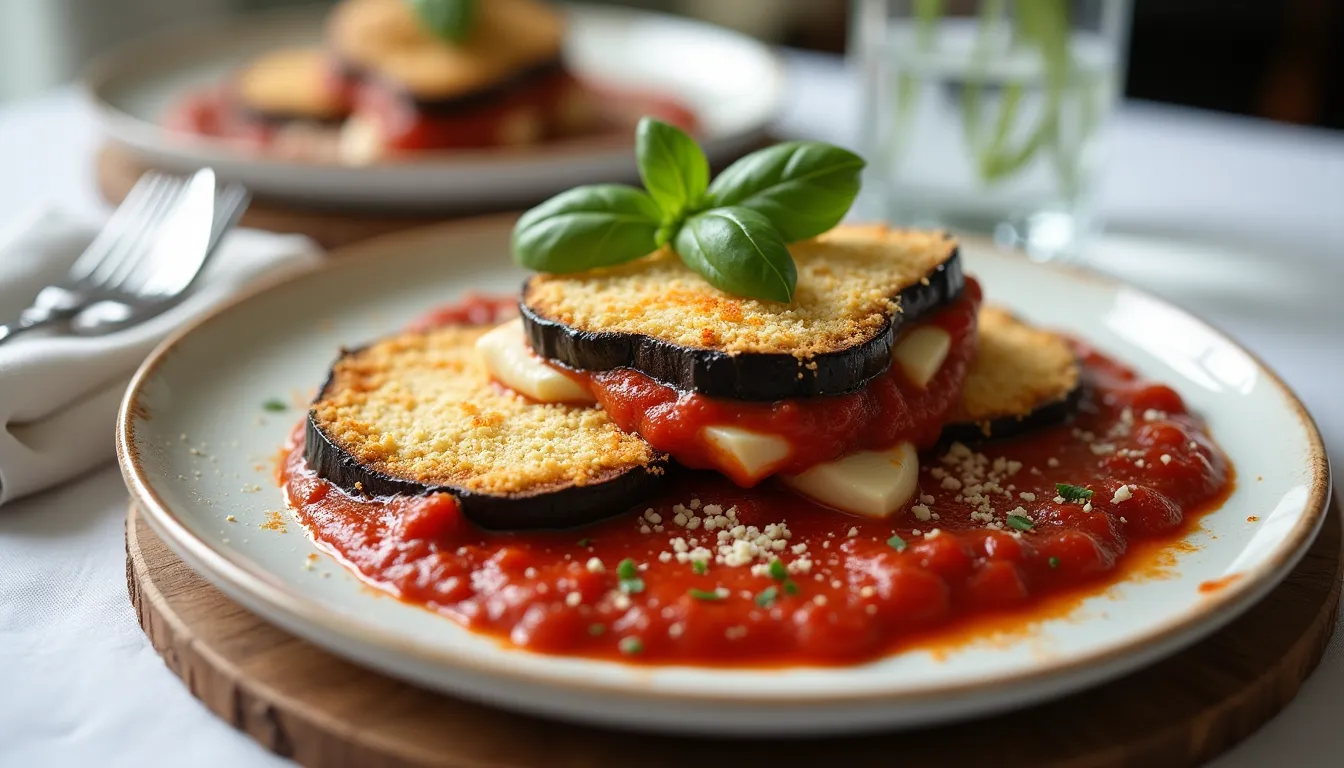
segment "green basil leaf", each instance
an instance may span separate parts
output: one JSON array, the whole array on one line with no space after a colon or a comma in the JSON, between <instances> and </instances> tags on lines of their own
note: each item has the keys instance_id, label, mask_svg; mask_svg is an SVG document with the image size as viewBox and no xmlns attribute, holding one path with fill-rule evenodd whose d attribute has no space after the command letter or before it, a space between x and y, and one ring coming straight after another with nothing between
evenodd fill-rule
<instances>
[{"instance_id":1,"label":"green basil leaf","mask_svg":"<svg viewBox=\"0 0 1344 768\"><path fill-rule=\"evenodd\" d=\"M774 225L786 242L794 242L821 234L838 224L848 211L860 188L860 174L865 164L863 159L850 151L826 143L810 141L794 141L780 144L751 153L735 162L717 176L708 189L706 204L712 206L741 206L761 213Z\"/></svg>"},{"instance_id":2,"label":"green basil leaf","mask_svg":"<svg viewBox=\"0 0 1344 768\"><path fill-rule=\"evenodd\" d=\"M436 36L449 42L458 43L464 42L468 38L475 23L479 7L478 0L408 0L412 6L423 25Z\"/></svg>"},{"instance_id":3,"label":"green basil leaf","mask_svg":"<svg viewBox=\"0 0 1344 768\"><path fill-rule=\"evenodd\" d=\"M557 195L524 213L515 225L511 242L514 258L522 266L537 271L556 273L568 273L626 262L645 256L655 250L655 237L660 225L660 209L649 196L633 187L611 184L576 187Z\"/></svg>"},{"instance_id":4,"label":"green basil leaf","mask_svg":"<svg viewBox=\"0 0 1344 768\"><path fill-rule=\"evenodd\" d=\"M707 188L709 179L709 165L704 153L695 141L683 131L669 124L645 116L639 122L636 132L636 149L638 169L645 188L661 209L667 222L676 222L689 210L700 203Z\"/></svg>"},{"instance_id":5,"label":"green basil leaf","mask_svg":"<svg viewBox=\"0 0 1344 768\"><path fill-rule=\"evenodd\" d=\"M736 295L787 303L792 300L797 278L795 265L780 234L763 215L755 211L738 207L712 209L693 215L684 222L674 239L674 247L683 262L717 288Z\"/></svg>"}]
</instances>

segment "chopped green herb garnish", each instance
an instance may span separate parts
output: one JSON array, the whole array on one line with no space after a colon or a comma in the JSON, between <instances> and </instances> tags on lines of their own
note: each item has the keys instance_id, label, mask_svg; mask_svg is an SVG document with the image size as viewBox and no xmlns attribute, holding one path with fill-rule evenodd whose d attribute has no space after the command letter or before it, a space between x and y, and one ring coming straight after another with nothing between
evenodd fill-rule
<instances>
[{"instance_id":1,"label":"chopped green herb garnish","mask_svg":"<svg viewBox=\"0 0 1344 768\"><path fill-rule=\"evenodd\" d=\"M778 594L778 589L772 585L756 595L755 600L756 604L763 608L768 608L776 601Z\"/></svg>"},{"instance_id":2,"label":"chopped green herb garnish","mask_svg":"<svg viewBox=\"0 0 1344 768\"><path fill-rule=\"evenodd\" d=\"M588 629L590 636L599 636L605 633L606 629L605 625L598 623L590 625Z\"/></svg>"},{"instance_id":3,"label":"chopped green herb garnish","mask_svg":"<svg viewBox=\"0 0 1344 768\"><path fill-rule=\"evenodd\" d=\"M1008 525L1013 528L1020 531L1028 531L1033 529L1034 523L1029 518L1018 515L1007 515L1007 521Z\"/></svg>"},{"instance_id":4,"label":"chopped green herb garnish","mask_svg":"<svg viewBox=\"0 0 1344 768\"><path fill-rule=\"evenodd\" d=\"M1067 502L1081 502L1090 500L1094 494L1092 490L1082 487L1064 483L1056 483L1057 494Z\"/></svg>"},{"instance_id":5,"label":"chopped green herb garnish","mask_svg":"<svg viewBox=\"0 0 1344 768\"><path fill-rule=\"evenodd\" d=\"M786 594L791 595L797 595L800 590L797 584L791 579L786 579L781 583Z\"/></svg>"},{"instance_id":6,"label":"chopped green herb garnish","mask_svg":"<svg viewBox=\"0 0 1344 768\"><path fill-rule=\"evenodd\" d=\"M288 410L288 405L283 401L277 398L272 398L265 401L262 406L264 410L272 412L282 412Z\"/></svg>"},{"instance_id":7,"label":"chopped green herb garnish","mask_svg":"<svg viewBox=\"0 0 1344 768\"><path fill-rule=\"evenodd\" d=\"M1053 556L1048 559L1048 564L1050 568L1054 569L1059 567L1060 563L1060 558Z\"/></svg>"},{"instance_id":8,"label":"chopped green herb garnish","mask_svg":"<svg viewBox=\"0 0 1344 768\"><path fill-rule=\"evenodd\" d=\"M703 560L694 560L692 563L692 570L697 575L704 575L707 571L707 562Z\"/></svg>"},{"instance_id":9,"label":"chopped green herb garnish","mask_svg":"<svg viewBox=\"0 0 1344 768\"><path fill-rule=\"evenodd\" d=\"M786 567L782 561L778 559L773 559L769 565L769 574L775 581L786 581L789 577L788 572Z\"/></svg>"},{"instance_id":10,"label":"chopped green herb garnish","mask_svg":"<svg viewBox=\"0 0 1344 768\"><path fill-rule=\"evenodd\" d=\"M580 539L577 543L579 547L588 547L592 543L593 539L585 537Z\"/></svg>"},{"instance_id":11,"label":"chopped green herb garnish","mask_svg":"<svg viewBox=\"0 0 1344 768\"><path fill-rule=\"evenodd\" d=\"M717 590L709 590L691 589L687 592L692 598L703 601L718 601L724 599L725 595Z\"/></svg>"},{"instance_id":12,"label":"chopped green herb garnish","mask_svg":"<svg viewBox=\"0 0 1344 768\"><path fill-rule=\"evenodd\" d=\"M626 558L619 563L617 569L620 590L627 594L637 594L644 590L645 584L639 573L635 562L630 558Z\"/></svg>"},{"instance_id":13,"label":"chopped green herb garnish","mask_svg":"<svg viewBox=\"0 0 1344 768\"><path fill-rule=\"evenodd\" d=\"M623 653L630 655L641 653L644 647L641 640L636 637L625 637L620 640L618 644L619 650Z\"/></svg>"},{"instance_id":14,"label":"chopped green herb garnish","mask_svg":"<svg viewBox=\"0 0 1344 768\"><path fill-rule=\"evenodd\" d=\"M906 541L898 535L894 534L887 540L887 544L898 552L903 551L907 546Z\"/></svg>"}]
</instances>

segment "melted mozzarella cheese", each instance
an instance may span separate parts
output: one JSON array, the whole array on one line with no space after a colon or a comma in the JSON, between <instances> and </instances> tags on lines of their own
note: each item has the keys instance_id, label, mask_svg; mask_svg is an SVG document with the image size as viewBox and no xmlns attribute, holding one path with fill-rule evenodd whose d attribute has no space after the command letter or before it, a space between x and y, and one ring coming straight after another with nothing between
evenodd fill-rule
<instances>
[{"instance_id":1,"label":"melted mozzarella cheese","mask_svg":"<svg viewBox=\"0 0 1344 768\"><path fill-rule=\"evenodd\" d=\"M573 379L544 362L533 353L525 338L521 319L515 319L501 325L478 338L475 347L491 376L504 385L536 401L546 403L595 403L595 399L585 388Z\"/></svg>"},{"instance_id":2,"label":"melted mozzarella cheese","mask_svg":"<svg viewBox=\"0 0 1344 768\"><path fill-rule=\"evenodd\" d=\"M824 504L851 513L878 518L888 517L913 497L917 491L919 469L917 452L911 443L905 442L885 451L865 451L851 454L840 459L815 466L798 475L786 475L781 478L787 485Z\"/></svg>"},{"instance_id":3,"label":"melted mozzarella cheese","mask_svg":"<svg viewBox=\"0 0 1344 768\"><path fill-rule=\"evenodd\" d=\"M702 434L705 440L719 452L720 457L739 471L735 473L729 472L735 480L754 484L766 476L790 456L792 451L789 442L780 436L756 432L732 426L710 426L704 428Z\"/></svg>"},{"instance_id":4,"label":"melted mozzarella cheese","mask_svg":"<svg viewBox=\"0 0 1344 768\"><path fill-rule=\"evenodd\" d=\"M367 117L353 116L345 121L341 128L338 143L338 157L342 163L350 165L368 165L380 159L384 152L384 144L380 128L375 121Z\"/></svg>"},{"instance_id":5,"label":"melted mozzarella cheese","mask_svg":"<svg viewBox=\"0 0 1344 768\"><path fill-rule=\"evenodd\" d=\"M911 330L903 336L894 349L893 357L911 383L921 388L925 388L947 358L951 344L951 337L946 331L935 326L922 326Z\"/></svg>"}]
</instances>

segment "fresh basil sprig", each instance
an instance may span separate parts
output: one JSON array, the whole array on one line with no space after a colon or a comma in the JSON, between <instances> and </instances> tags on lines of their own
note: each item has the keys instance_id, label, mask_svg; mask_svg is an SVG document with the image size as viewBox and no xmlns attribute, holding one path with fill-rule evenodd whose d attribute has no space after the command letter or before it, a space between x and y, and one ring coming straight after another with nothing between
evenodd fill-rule
<instances>
[{"instance_id":1,"label":"fresh basil sprig","mask_svg":"<svg viewBox=\"0 0 1344 768\"><path fill-rule=\"evenodd\" d=\"M433 34L449 42L462 43L468 38L475 23L479 8L478 0L408 0L422 23Z\"/></svg>"},{"instance_id":2,"label":"fresh basil sprig","mask_svg":"<svg viewBox=\"0 0 1344 768\"><path fill-rule=\"evenodd\" d=\"M542 272L569 273L636 260L668 244L684 263L717 288L736 295L786 303L792 301L798 273L785 244L819 235L840 222L858 193L864 160L851 152L822 142L800 141L776 145L742 157L710 182L707 158L693 139L676 127L645 116L636 129L636 151L639 172L647 193L630 186L612 184L581 186L559 194L522 215L511 237L514 257L523 266Z\"/></svg>"},{"instance_id":3,"label":"fresh basil sprig","mask_svg":"<svg viewBox=\"0 0 1344 768\"><path fill-rule=\"evenodd\" d=\"M626 262L645 256L650 252L660 225L662 213L658 204L647 194L630 186L614 184L580 186L559 194L526 212L516 224L512 239L512 249L516 259L522 266L539 271L567 273Z\"/></svg>"},{"instance_id":4,"label":"fresh basil sprig","mask_svg":"<svg viewBox=\"0 0 1344 768\"><path fill-rule=\"evenodd\" d=\"M636 133L636 152L640 176L645 188L661 210L663 219L670 223L678 219L698 205L709 184L709 163L702 150L691 137L679 129L661 121L645 118L638 125Z\"/></svg>"},{"instance_id":5,"label":"fresh basil sprig","mask_svg":"<svg viewBox=\"0 0 1344 768\"><path fill-rule=\"evenodd\" d=\"M858 155L835 146L815 141L794 141L771 146L746 156L723 171L708 189L708 204L712 206L740 206L759 212L773 223L787 243L809 238L828 230L840 222L848 211L860 188L860 173L866 163Z\"/></svg>"},{"instance_id":6,"label":"fresh basil sprig","mask_svg":"<svg viewBox=\"0 0 1344 768\"><path fill-rule=\"evenodd\" d=\"M797 278L795 265L779 232L764 215L747 208L735 206L705 210L686 219L675 236L673 244L682 261L716 287L728 293L787 303L791 301Z\"/></svg>"}]
</instances>

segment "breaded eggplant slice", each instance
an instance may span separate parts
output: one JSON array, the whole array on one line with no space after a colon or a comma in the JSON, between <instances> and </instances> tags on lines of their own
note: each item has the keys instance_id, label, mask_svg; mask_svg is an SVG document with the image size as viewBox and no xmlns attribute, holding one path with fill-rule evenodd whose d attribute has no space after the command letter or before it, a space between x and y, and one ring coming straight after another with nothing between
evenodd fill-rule
<instances>
[{"instance_id":1,"label":"breaded eggplant slice","mask_svg":"<svg viewBox=\"0 0 1344 768\"><path fill-rule=\"evenodd\" d=\"M407 0L343 0L334 7L327 22L327 45L346 70L362 79L373 79L409 96L421 109L449 112L480 104L481 98L502 93L522 82L560 70L565 28L564 14L551 4L540 0L492 0L480 3L470 36L460 43L448 42L428 29Z\"/></svg>"},{"instance_id":2,"label":"breaded eggplant slice","mask_svg":"<svg viewBox=\"0 0 1344 768\"><path fill-rule=\"evenodd\" d=\"M318 475L351 493L373 496L446 492L457 498L465 515L476 524L490 529L559 528L583 524L626 511L655 491L664 478L667 459L637 436L621 432L602 410L592 407L534 403L492 382L474 348L475 340L490 329L484 326L451 326L424 332L405 333L342 355L310 409L305 438L305 459Z\"/></svg>"},{"instance_id":3,"label":"breaded eggplant slice","mask_svg":"<svg viewBox=\"0 0 1344 768\"><path fill-rule=\"evenodd\" d=\"M348 113L348 104L331 82L331 63L325 51L317 48L293 48L272 51L253 60L235 75L232 86L235 105L249 116L267 123L308 122L336 126Z\"/></svg>"},{"instance_id":4,"label":"breaded eggplant slice","mask_svg":"<svg viewBox=\"0 0 1344 768\"><path fill-rule=\"evenodd\" d=\"M943 437L964 440L1006 437L1066 421L1074 415L1081 396L1081 370L1071 345L1065 337L1030 326L1002 308L988 306L981 309L978 319L978 350L963 386L962 400L952 415Z\"/></svg>"},{"instance_id":5,"label":"breaded eggplant slice","mask_svg":"<svg viewBox=\"0 0 1344 768\"><path fill-rule=\"evenodd\" d=\"M666 249L631 264L570 275L536 275L524 285L521 311L530 344L539 355L578 370L635 369L666 385L711 396L756 401L841 394L857 390L891 366L893 345L901 329L960 297L965 284L956 241L944 233L892 229L880 226L840 226L814 239L789 245L799 274L793 303L787 304L732 296L713 287Z\"/></svg>"}]
</instances>

